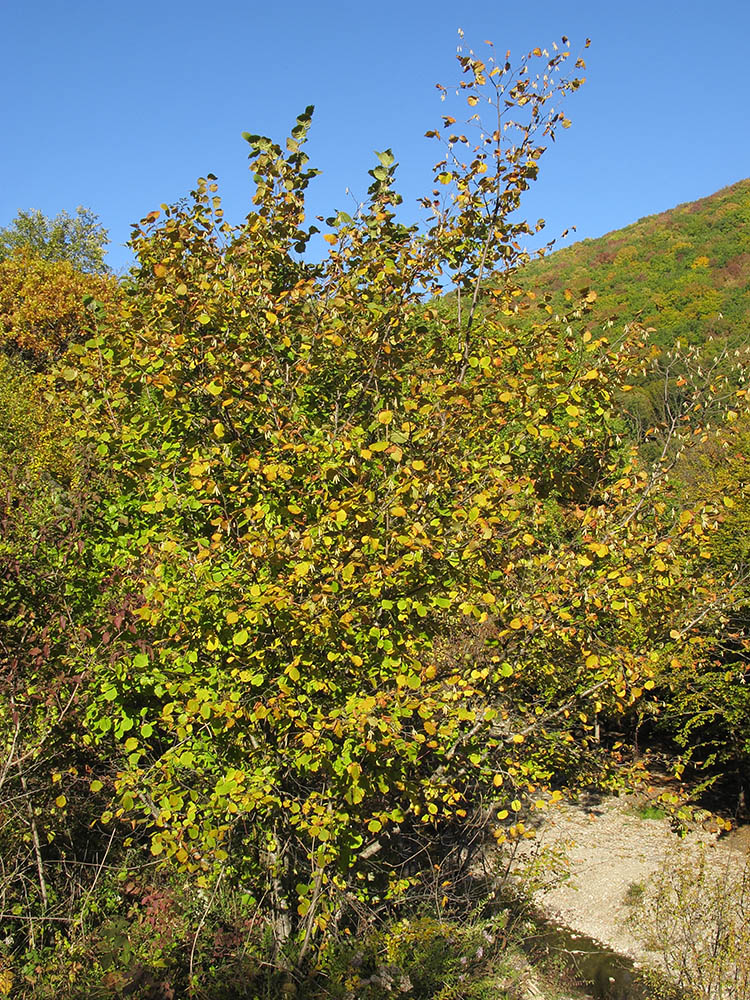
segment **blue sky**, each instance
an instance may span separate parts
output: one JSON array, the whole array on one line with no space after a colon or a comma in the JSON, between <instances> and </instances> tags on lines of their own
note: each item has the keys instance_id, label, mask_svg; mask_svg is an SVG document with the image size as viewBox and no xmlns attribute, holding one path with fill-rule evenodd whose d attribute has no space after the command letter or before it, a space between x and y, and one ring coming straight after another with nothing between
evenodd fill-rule
<instances>
[{"instance_id":1,"label":"blue sky","mask_svg":"<svg viewBox=\"0 0 750 1000\"><path fill-rule=\"evenodd\" d=\"M437 0L401 0L401 4L290 0L286 3L177 0L132 0L127 4L87 0L29 0L4 6L0 58L2 153L0 157L0 226L8 224L19 209L38 208L49 215L84 204L97 212L112 237L108 262L118 270L128 264L129 223L188 192L200 174L217 173L229 219L238 220L248 211L252 189L241 131L260 132L281 140L307 103L317 106L308 153L323 173L311 187L312 214L352 207L352 195L365 195L374 151L392 147L399 162L400 188L414 219L416 198L427 190L439 148L422 137L444 110L434 84L457 82L457 28L463 28L466 46L481 49L484 38L516 53L569 36L574 51L590 36L585 87L570 98L565 111L574 123L542 162L541 178L525 206L529 218L545 217L549 236L576 225L576 238L599 235L647 215L702 196L750 174L750 79L748 72L749 0L654 0L512 3L507 0L476 0L469 6Z\"/></svg>"}]
</instances>

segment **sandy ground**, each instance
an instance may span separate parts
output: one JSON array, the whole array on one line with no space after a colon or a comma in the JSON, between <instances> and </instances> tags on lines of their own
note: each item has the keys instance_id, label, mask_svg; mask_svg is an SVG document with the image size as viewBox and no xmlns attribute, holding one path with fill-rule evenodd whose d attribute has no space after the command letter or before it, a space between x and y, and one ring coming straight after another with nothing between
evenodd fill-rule
<instances>
[{"instance_id":1,"label":"sandy ground","mask_svg":"<svg viewBox=\"0 0 750 1000\"><path fill-rule=\"evenodd\" d=\"M717 840L717 835L701 831L680 839L670 829L667 819L647 819L639 815L633 797L585 799L576 804L565 803L551 809L537 832L536 844L565 851L568 859L569 878L551 889L537 893L536 900L544 915L640 963L653 961L634 935L627 922L633 908L626 903L629 888L638 883L645 883L668 856L698 851L702 843L719 866L725 863L741 867L750 848L740 834Z\"/></svg>"}]
</instances>

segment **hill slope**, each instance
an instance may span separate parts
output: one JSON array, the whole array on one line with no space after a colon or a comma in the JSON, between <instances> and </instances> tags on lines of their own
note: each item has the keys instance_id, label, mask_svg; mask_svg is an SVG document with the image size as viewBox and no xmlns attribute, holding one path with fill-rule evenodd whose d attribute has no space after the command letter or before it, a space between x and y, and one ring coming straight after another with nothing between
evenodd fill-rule
<instances>
[{"instance_id":1,"label":"hill slope","mask_svg":"<svg viewBox=\"0 0 750 1000\"><path fill-rule=\"evenodd\" d=\"M524 272L521 284L539 294L552 293L552 303L562 305L562 291L591 287L598 294L597 313L600 318L615 317L620 323L635 319L655 329L652 340L663 347L673 344L678 338L684 343L702 343L712 337L726 338L732 346L744 340L750 330L750 179L745 179L702 199L638 221L597 239L587 239L534 262Z\"/></svg>"}]
</instances>

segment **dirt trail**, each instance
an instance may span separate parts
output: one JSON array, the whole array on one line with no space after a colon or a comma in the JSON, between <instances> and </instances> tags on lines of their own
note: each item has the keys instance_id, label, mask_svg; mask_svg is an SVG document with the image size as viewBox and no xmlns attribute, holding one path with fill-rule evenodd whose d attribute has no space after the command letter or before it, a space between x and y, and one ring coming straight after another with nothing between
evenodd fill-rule
<instances>
[{"instance_id":1,"label":"dirt trail","mask_svg":"<svg viewBox=\"0 0 750 1000\"><path fill-rule=\"evenodd\" d=\"M566 850L569 878L552 889L537 894L536 901L544 914L574 931L592 938L614 951L636 961L651 964L653 960L627 926L627 918L632 911L626 899L632 886L646 883L663 861L676 852L698 852L702 842L718 864L736 865L739 871L749 850L740 836L719 839L710 832L692 833L682 840L671 832L667 819L645 819L637 807L640 800L630 797L585 799L576 804L565 803L553 808L537 831L536 843L542 846Z\"/></svg>"}]
</instances>

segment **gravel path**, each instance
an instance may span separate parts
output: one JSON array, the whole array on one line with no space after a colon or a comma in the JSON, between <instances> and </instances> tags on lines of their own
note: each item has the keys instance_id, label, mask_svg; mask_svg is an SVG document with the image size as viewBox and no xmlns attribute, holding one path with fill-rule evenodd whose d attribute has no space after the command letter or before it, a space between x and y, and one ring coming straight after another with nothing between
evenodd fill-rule
<instances>
[{"instance_id":1,"label":"gravel path","mask_svg":"<svg viewBox=\"0 0 750 1000\"><path fill-rule=\"evenodd\" d=\"M671 832L667 819L645 819L637 811L638 800L630 797L581 800L578 804L565 803L550 809L546 819L538 829L535 844L564 850L568 858L569 878L555 887L538 893L536 900L542 912L550 918L605 945L609 949L639 962L653 961L625 923L631 910L626 901L629 888L638 883L646 883L663 861L676 852L697 852L702 842L718 863L743 864L747 850L741 839L729 838L718 840L716 834L704 832L690 834L682 840Z\"/></svg>"}]
</instances>

